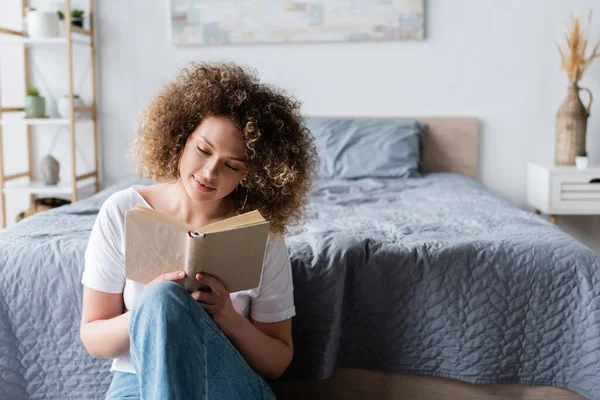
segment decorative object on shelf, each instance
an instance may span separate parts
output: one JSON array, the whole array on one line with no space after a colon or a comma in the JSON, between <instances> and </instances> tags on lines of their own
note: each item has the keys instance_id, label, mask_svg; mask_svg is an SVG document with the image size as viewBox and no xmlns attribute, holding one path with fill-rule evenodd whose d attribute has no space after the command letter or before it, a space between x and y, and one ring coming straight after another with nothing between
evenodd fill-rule
<instances>
[{"instance_id":1,"label":"decorative object on shelf","mask_svg":"<svg viewBox=\"0 0 600 400\"><path fill-rule=\"evenodd\" d=\"M59 36L59 18L53 11L39 10L31 7L27 12L25 19L25 26L28 37L33 38L40 38L55 37Z\"/></svg>"},{"instance_id":2,"label":"decorative object on shelf","mask_svg":"<svg viewBox=\"0 0 600 400\"><path fill-rule=\"evenodd\" d=\"M581 150L576 158L576 165L578 169L586 169L588 166L588 157L587 152L586 150Z\"/></svg>"},{"instance_id":3,"label":"decorative object on shelf","mask_svg":"<svg viewBox=\"0 0 600 400\"><path fill-rule=\"evenodd\" d=\"M84 10L75 9L71 11L71 22L73 26L77 26L78 27L83 28L84 18Z\"/></svg>"},{"instance_id":4,"label":"decorative object on shelf","mask_svg":"<svg viewBox=\"0 0 600 400\"><path fill-rule=\"evenodd\" d=\"M36 87L32 87L28 89L26 98L25 99L25 113L27 118L44 118L46 109L45 108L45 98L39 95L39 91Z\"/></svg>"},{"instance_id":5,"label":"decorative object on shelf","mask_svg":"<svg viewBox=\"0 0 600 400\"><path fill-rule=\"evenodd\" d=\"M54 185L58 184L59 180L59 176L60 166L59 162L55 158L48 154L40 161L39 167L42 180L46 185Z\"/></svg>"},{"instance_id":6,"label":"decorative object on shelf","mask_svg":"<svg viewBox=\"0 0 600 400\"><path fill-rule=\"evenodd\" d=\"M53 197L43 198L35 199L27 210L18 214L16 218L16 222L22 221L21 220L37 213L59 207L64 205L71 204L69 200Z\"/></svg>"},{"instance_id":7,"label":"decorative object on shelf","mask_svg":"<svg viewBox=\"0 0 600 400\"><path fill-rule=\"evenodd\" d=\"M578 86L583 74L593 59L600 56L599 50L600 40L596 45L589 56L585 56L588 42L587 31L582 30L579 18L571 15L571 26L567 28L566 42L567 46L564 52L557 43L557 47L561 58L561 70L566 71L570 84L567 95L557 112L555 130L555 164L560 165L574 165L576 156L586 148L586 140L587 120L590 114L590 109L593 98L590 90ZM584 106L579 96L581 90L587 91L589 95L589 105ZM587 22L591 24L591 11Z\"/></svg>"},{"instance_id":8,"label":"decorative object on shelf","mask_svg":"<svg viewBox=\"0 0 600 400\"><path fill-rule=\"evenodd\" d=\"M64 95L64 96L60 98L57 104L57 110L60 117L66 119L70 117L69 108L69 99L68 95ZM73 98L74 107L84 106L84 103L78 95L74 95ZM76 117L80 117L83 115L80 113L76 113Z\"/></svg>"},{"instance_id":9,"label":"decorative object on shelf","mask_svg":"<svg viewBox=\"0 0 600 400\"><path fill-rule=\"evenodd\" d=\"M77 26L78 27L83 28L84 18L84 10L75 9L71 11L71 22L73 26ZM60 21L64 21L64 12L61 10L57 10L56 13Z\"/></svg>"},{"instance_id":10,"label":"decorative object on shelf","mask_svg":"<svg viewBox=\"0 0 600 400\"><path fill-rule=\"evenodd\" d=\"M66 36L66 31L64 23L64 12L61 10L57 10L56 13L59 19L59 22L60 36Z\"/></svg>"}]
</instances>

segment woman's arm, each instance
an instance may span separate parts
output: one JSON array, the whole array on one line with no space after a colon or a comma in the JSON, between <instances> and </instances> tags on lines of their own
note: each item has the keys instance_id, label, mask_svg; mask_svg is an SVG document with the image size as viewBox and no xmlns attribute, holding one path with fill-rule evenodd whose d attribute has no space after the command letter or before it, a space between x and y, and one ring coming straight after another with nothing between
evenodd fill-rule
<instances>
[{"instance_id":1,"label":"woman's arm","mask_svg":"<svg viewBox=\"0 0 600 400\"><path fill-rule=\"evenodd\" d=\"M86 349L93 357L104 359L114 358L123 353L129 346L130 341L128 326L129 328L130 312L123 313L123 295L107 293L95 290L84 286L83 298L82 315L80 330L80 337Z\"/></svg>"},{"instance_id":2,"label":"woman's arm","mask_svg":"<svg viewBox=\"0 0 600 400\"><path fill-rule=\"evenodd\" d=\"M264 323L256 321L249 321L241 315L240 317L239 328L227 335L232 342L252 367L265 377L272 379L279 377L285 370L291 362L293 354L293 348L291 328L291 318L280 322L272 323Z\"/></svg>"},{"instance_id":3,"label":"woman's arm","mask_svg":"<svg viewBox=\"0 0 600 400\"><path fill-rule=\"evenodd\" d=\"M94 358L115 358L127 350L130 345L129 324L131 316L131 311L124 312L123 294L114 294L98 291L84 286L82 317L80 329L80 336L85 348ZM155 283L165 281L174 281L185 277L185 271L173 271L158 276L153 280L144 286L147 287Z\"/></svg>"},{"instance_id":4,"label":"woman's arm","mask_svg":"<svg viewBox=\"0 0 600 400\"><path fill-rule=\"evenodd\" d=\"M265 377L273 379L279 377L285 370L291 361L293 353L291 319L273 323L263 323L255 321L250 322L244 317L236 312L233 307L229 293L217 278L204 274L197 274L195 278L211 287L212 293L199 291L192 293L192 297L210 314L214 321L245 358L252 368Z\"/></svg>"}]
</instances>

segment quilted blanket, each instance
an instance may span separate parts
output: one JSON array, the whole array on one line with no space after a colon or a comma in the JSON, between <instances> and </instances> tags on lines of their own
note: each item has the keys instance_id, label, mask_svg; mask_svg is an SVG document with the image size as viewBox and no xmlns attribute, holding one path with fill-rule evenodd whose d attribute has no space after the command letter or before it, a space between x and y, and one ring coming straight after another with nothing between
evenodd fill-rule
<instances>
[{"instance_id":1,"label":"quilted blanket","mask_svg":"<svg viewBox=\"0 0 600 400\"><path fill-rule=\"evenodd\" d=\"M600 399L600 256L542 218L520 210L471 179L451 174L433 174L417 179L394 180L318 181L304 225L289 230L286 240L292 261L297 315L293 323L295 350L294 361L282 379L320 379L329 377L336 367L366 368L384 371L426 374L482 383L514 383L565 387L592 399ZM82 288L80 282L86 243L99 208L108 195L133 183L124 182L83 201L30 217L0 235L0 397L12 399L101 399L110 384L109 360L95 360L87 354L79 339Z\"/></svg>"}]
</instances>

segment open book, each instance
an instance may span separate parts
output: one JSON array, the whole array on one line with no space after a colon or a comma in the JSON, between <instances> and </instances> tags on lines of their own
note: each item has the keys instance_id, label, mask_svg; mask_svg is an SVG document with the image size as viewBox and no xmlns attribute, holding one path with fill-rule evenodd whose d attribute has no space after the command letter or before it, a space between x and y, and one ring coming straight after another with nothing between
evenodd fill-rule
<instances>
[{"instance_id":1,"label":"open book","mask_svg":"<svg viewBox=\"0 0 600 400\"><path fill-rule=\"evenodd\" d=\"M143 283L148 283L162 273L181 270L186 271L186 278L176 281L191 292L207 287L195 278L196 273L200 272L212 275L221 281L230 293L259 287L269 230L269 224L258 211L253 211L210 224L197 231L183 221L158 211L138 204L125 215L125 273L127 279Z\"/></svg>"}]
</instances>

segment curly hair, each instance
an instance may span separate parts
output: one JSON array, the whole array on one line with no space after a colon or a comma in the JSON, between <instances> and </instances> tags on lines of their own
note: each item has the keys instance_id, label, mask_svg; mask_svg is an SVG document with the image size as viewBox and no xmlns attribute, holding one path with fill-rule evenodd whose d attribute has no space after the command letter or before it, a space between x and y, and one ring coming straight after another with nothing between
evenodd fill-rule
<instances>
[{"instance_id":1,"label":"curly hair","mask_svg":"<svg viewBox=\"0 0 600 400\"><path fill-rule=\"evenodd\" d=\"M140 117L140 132L133 149L141 176L160 181L179 179L179 162L188 138L206 117L226 117L237 127L245 144L247 172L241 184L249 193L243 210L258 210L270 223L271 233L287 233L286 226L299 224L303 219L309 199L312 182L318 167L317 149L310 131L305 127L298 101L281 90L260 82L254 72L231 62L192 63L181 71L177 77L161 89L145 112Z\"/></svg>"}]
</instances>

